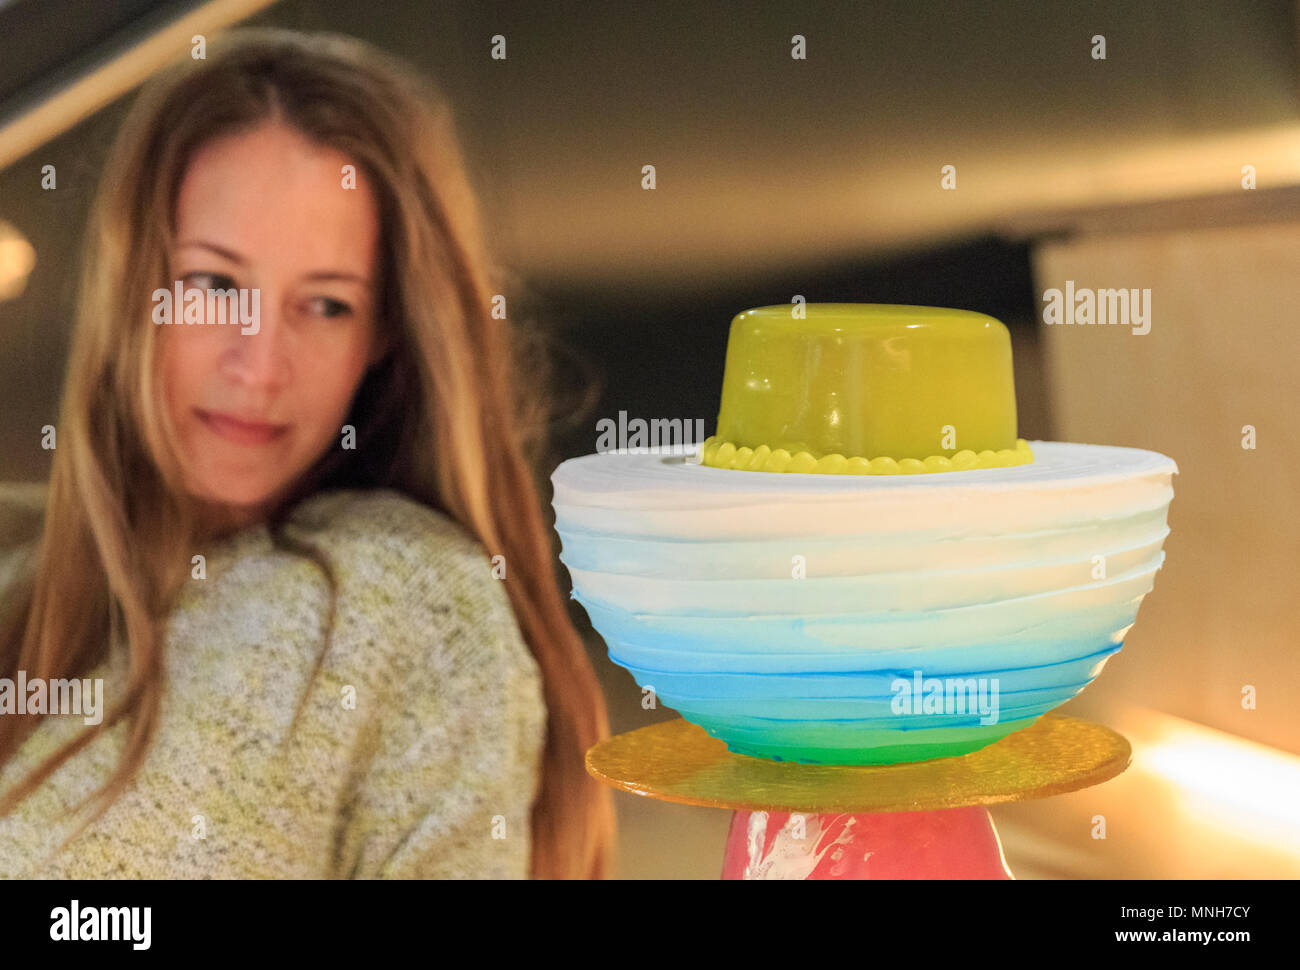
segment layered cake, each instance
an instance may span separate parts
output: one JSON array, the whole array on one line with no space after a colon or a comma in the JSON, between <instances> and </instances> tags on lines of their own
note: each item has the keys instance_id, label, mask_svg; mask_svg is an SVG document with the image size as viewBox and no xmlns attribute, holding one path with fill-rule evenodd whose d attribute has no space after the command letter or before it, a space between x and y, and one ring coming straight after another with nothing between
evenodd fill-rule
<instances>
[{"instance_id":1,"label":"layered cake","mask_svg":"<svg viewBox=\"0 0 1300 970\"><path fill-rule=\"evenodd\" d=\"M1175 461L1142 449L1019 439L1009 334L998 320L970 311L890 305L814 304L749 309L731 322L716 434L685 455L662 449L589 455L563 462L552 476L557 529L574 592L617 662L664 704L743 755L819 764L884 764L961 755L995 742L1081 692L1122 644L1162 564Z\"/></svg>"}]
</instances>

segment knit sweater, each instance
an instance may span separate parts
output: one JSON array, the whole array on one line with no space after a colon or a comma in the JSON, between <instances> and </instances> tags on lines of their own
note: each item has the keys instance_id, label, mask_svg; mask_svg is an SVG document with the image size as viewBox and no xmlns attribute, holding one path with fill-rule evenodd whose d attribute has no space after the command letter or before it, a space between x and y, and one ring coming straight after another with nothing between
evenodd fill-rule
<instances>
[{"instance_id":1,"label":"knit sweater","mask_svg":"<svg viewBox=\"0 0 1300 970\"><path fill-rule=\"evenodd\" d=\"M329 587L320 567L306 556L276 547L264 523L203 548L207 578L188 581L166 622L165 690L157 733L136 779L110 809L59 853L54 851L87 815L61 815L110 777L124 748L127 725L122 721L75 755L0 822L0 878L527 878L530 854L530 808L536 792L547 718L539 668L521 637L502 579L494 579L485 549L448 517L392 490L340 490L313 495L292 510L284 532L314 549L331 565L338 587L337 613L328 645ZM43 503L43 486L3 485L0 489L0 584L12 582ZM48 715L0 770L1 793L86 726L81 714ZM85 678L102 678L105 711L123 695L129 658L121 645ZM289 724L303 695L307 700L292 732Z\"/></svg>"}]
</instances>

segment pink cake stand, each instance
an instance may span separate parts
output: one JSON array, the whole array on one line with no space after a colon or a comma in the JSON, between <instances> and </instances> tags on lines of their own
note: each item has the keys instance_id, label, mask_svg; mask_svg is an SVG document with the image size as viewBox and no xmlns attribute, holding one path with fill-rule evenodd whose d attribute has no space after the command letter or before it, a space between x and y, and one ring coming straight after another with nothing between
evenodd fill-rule
<instances>
[{"instance_id":1,"label":"pink cake stand","mask_svg":"<svg viewBox=\"0 0 1300 970\"><path fill-rule=\"evenodd\" d=\"M1132 759L1129 741L1110 729L1082 719L1048 713L1031 726L978 751L963 756L884 766L824 766L772 761L733 753L702 729L679 718L613 737L592 747L585 756L589 774L623 791L677 803L734 810L722 865L722 879L1012 879L987 805L1046 797L1097 785L1121 773Z\"/></svg>"}]
</instances>

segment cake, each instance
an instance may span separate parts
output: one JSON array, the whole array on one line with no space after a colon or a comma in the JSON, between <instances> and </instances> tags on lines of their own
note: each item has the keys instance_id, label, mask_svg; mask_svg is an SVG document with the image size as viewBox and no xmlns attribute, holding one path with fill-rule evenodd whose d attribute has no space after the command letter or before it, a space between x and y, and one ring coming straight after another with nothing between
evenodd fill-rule
<instances>
[{"instance_id":1,"label":"cake","mask_svg":"<svg viewBox=\"0 0 1300 970\"><path fill-rule=\"evenodd\" d=\"M739 314L731 322L716 434L683 454L664 448L594 454L562 462L552 476L556 525L574 593L617 662L662 703L743 755L816 764L887 764L963 755L1025 727L1083 690L1120 648L1162 564L1175 462L1144 449L1019 439L1010 340L1004 324L984 314L942 308L855 304L759 307Z\"/></svg>"}]
</instances>

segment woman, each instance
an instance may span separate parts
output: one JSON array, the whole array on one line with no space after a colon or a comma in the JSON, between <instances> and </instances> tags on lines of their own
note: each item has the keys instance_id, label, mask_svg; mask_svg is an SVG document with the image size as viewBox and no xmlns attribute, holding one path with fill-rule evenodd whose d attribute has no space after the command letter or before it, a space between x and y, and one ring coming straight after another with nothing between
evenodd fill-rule
<instances>
[{"instance_id":1,"label":"woman","mask_svg":"<svg viewBox=\"0 0 1300 970\"><path fill-rule=\"evenodd\" d=\"M48 494L27 548L10 543L0 643L0 677L9 679L9 716L0 717L0 875L195 877L606 877L614 834L611 796L583 771L584 749L609 734L602 695L554 580L550 542L529 463L537 439L507 333L448 105L399 63L351 38L260 29L235 31L152 82L139 96L107 161L93 219ZM102 722L55 711L54 698L78 678L85 711L103 681ZM63 808L94 810L59 827L48 817Z\"/></svg>"}]
</instances>

